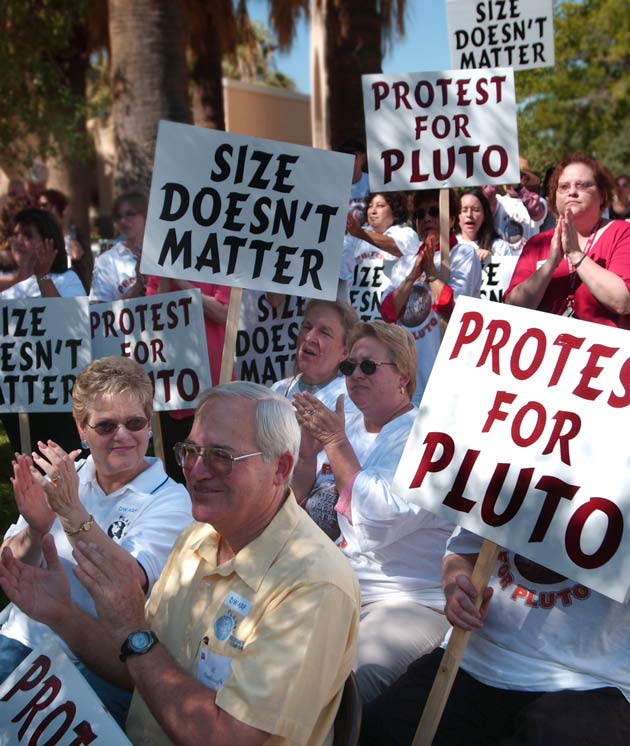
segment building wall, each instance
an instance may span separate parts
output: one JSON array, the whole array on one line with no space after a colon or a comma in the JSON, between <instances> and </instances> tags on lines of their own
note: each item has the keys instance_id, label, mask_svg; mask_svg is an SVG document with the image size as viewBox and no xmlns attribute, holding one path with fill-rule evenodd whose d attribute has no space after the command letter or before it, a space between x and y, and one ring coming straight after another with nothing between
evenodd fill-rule
<instances>
[{"instance_id":1,"label":"building wall","mask_svg":"<svg viewBox=\"0 0 630 746\"><path fill-rule=\"evenodd\" d=\"M283 89L250 84L228 79L223 80L226 131L233 133L311 146L310 96Z\"/></svg>"}]
</instances>

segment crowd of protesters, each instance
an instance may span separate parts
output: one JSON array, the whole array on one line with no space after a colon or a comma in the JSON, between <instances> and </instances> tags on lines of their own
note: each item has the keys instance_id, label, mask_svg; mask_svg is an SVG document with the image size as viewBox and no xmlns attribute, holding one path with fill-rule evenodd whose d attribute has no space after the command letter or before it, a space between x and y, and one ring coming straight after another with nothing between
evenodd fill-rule
<instances>
[{"instance_id":1,"label":"crowd of protesters","mask_svg":"<svg viewBox=\"0 0 630 746\"><path fill-rule=\"evenodd\" d=\"M494 256L518 258L504 301L508 304L630 330L630 177L615 179L597 159L576 152L558 162L541 194L542 179L520 158L520 183L449 191L449 247L440 247L438 191L368 193L363 143L348 140L337 149L356 156L336 301L310 301L300 322L293 374L273 384L273 391L291 401L301 432L300 454L286 479L302 509L340 549L354 571L362 594L354 668L364 709L361 744L411 744L424 703L442 659L444 641L451 625L474 631L434 743L443 744L626 744L630 738L630 613L627 607L592 591L579 602L544 609L514 605L497 569L476 608L471 573L481 540L406 502L392 487L393 478L457 297L480 295L483 262ZM90 244L73 229L70 204L62 192L13 179L3 203L0 300L88 295L91 302L106 302L195 287L201 291L213 386L218 384L230 291L219 285L143 276L140 266L148 203L142 192L121 193L113 205L120 238L93 262ZM30 474L43 458L25 455L16 460L13 483L23 518L4 538L10 547L43 515L34 553L27 541L15 555L27 563L42 562L41 536L60 515L65 534L64 517L53 505L30 520L26 482L46 504L44 481ZM191 410L162 416L168 479L183 481L204 449L188 437L197 420ZM568 579L505 550L499 562L508 566L512 585L561 595ZM44 423L35 423L39 452L55 463L69 453L76 460L85 444L59 426L54 444ZM135 403L107 436L130 438L147 427L147 405ZM352 290L358 270L378 273L370 300ZM133 479L144 470L148 435L137 449ZM93 414L74 415L83 442ZM17 450L16 422L6 416L6 427ZM98 443L91 444L98 481ZM450 254L450 269L441 267L444 254ZM269 304L277 307L280 298L269 295ZM203 461L216 466L216 453Z\"/></svg>"}]
</instances>

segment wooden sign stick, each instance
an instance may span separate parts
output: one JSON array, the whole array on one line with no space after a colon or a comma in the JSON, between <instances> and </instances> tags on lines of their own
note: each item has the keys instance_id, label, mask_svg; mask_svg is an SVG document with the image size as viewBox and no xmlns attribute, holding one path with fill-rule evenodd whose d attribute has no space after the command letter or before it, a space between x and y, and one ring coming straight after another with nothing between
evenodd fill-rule
<instances>
[{"instance_id":1,"label":"wooden sign stick","mask_svg":"<svg viewBox=\"0 0 630 746\"><path fill-rule=\"evenodd\" d=\"M236 341L243 289L239 287L232 287L231 289L228 310L220 376L219 383L221 384L229 382L232 378L234 363Z\"/></svg>"},{"instance_id":2,"label":"wooden sign stick","mask_svg":"<svg viewBox=\"0 0 630 746\"><path fill-rule=\"evenodd\" d=\"M160 412L153 412L151 418L151 429L153 433L153 443L154 455L160 458L163 464L165 463L164 452L164 444L160 416Z\"/></svg>"},{"instance_id":3,"label":"wooden sign stick","mask_svg":"<svg viewBox=\"0 0 630 746\"><path fill-rule=\"evenodd\" d=\"M434 737L438 727L456 675L458 671L471 632L460 628L454 627L431 690L423 711L421 719L415 734L412 746L432 746ZM481 604L483 590L487 585L494 569L500 548L496 543L485 540L482 546L472 574L471 580L477 591L475 605L478 609Z\"/></svg>"},{"instance_id":4,"label":"wooden sign stick","mask_svg":"<svg viewBox=\"0 0 630 746\"><path fill-rule=\"evenodd\" d=\"M27 412L18 412L18 421L20 437L20 449L22 454L30 455L32 451L31 444L31 437L29 416Z\"/></svg>"}]
</instances>

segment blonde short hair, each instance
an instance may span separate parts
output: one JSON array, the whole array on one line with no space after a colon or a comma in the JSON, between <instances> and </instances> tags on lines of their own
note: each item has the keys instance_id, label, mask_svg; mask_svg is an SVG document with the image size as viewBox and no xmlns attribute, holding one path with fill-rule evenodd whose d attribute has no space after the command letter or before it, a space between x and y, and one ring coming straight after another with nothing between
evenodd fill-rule
<instances>
[{"instance_id":1,"label":"blonde short hair","mask_svg":"<svg viewBox=\"0 0 630 746\"><path fill-rule=\"evenodd\" d=\"M405 388L411 400L416 389L417 355L415 341L410 333L398 325L390 324L380 320L375 321L359 323L352 331L348 344L350 350L357 341L365 337L375 338L387 348L390 360L402 375L409 377Z\"/></svg>"},{"instance_id":2,"label":"blonde short hair","mask_svg":"<svg viewBox=\"0 0 630 746\"><path fill-rule=\"evenodd\" d=\"M109 397L113 398L120 395L130 395L136 397L142 407L147 418L151 416L153 405L153 386L144 370L139 364L128 358L117 356L110 356L95 360L81 371L75 382L72 390L73 406L73 413L75 420L81 424L85 424L97 397Z\"/></svg>"}]
</instances>

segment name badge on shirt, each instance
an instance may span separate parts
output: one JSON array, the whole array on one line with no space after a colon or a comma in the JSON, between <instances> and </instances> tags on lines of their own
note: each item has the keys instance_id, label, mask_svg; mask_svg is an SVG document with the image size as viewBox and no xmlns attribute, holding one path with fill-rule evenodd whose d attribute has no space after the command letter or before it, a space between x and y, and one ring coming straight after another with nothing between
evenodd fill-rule
<instances>
[{"instance_id":1,"label":"name badge on shirt","mask_svg":"<svg viewBox=\"0 0 630 746\"><path fill-rule=\"evenodd\" d=\"M231 673L231 658L219 655L208 650L206 644L202 643L199 653L197 669L197 680L204 685L214 691L217 692L225 682Z\"/></svg>"},{"instance_id":2,"label":"name badge on shirt","mask_svg":"<svg viewBox=\"0 0 630 746\"><path fill-rule=\"evenodd\" d=\"M247 616L251 608L252 603L235 592L231 591L229 594L224 603L229 609L238 613L242 616Z\"/></svg>"}]
</instances>

